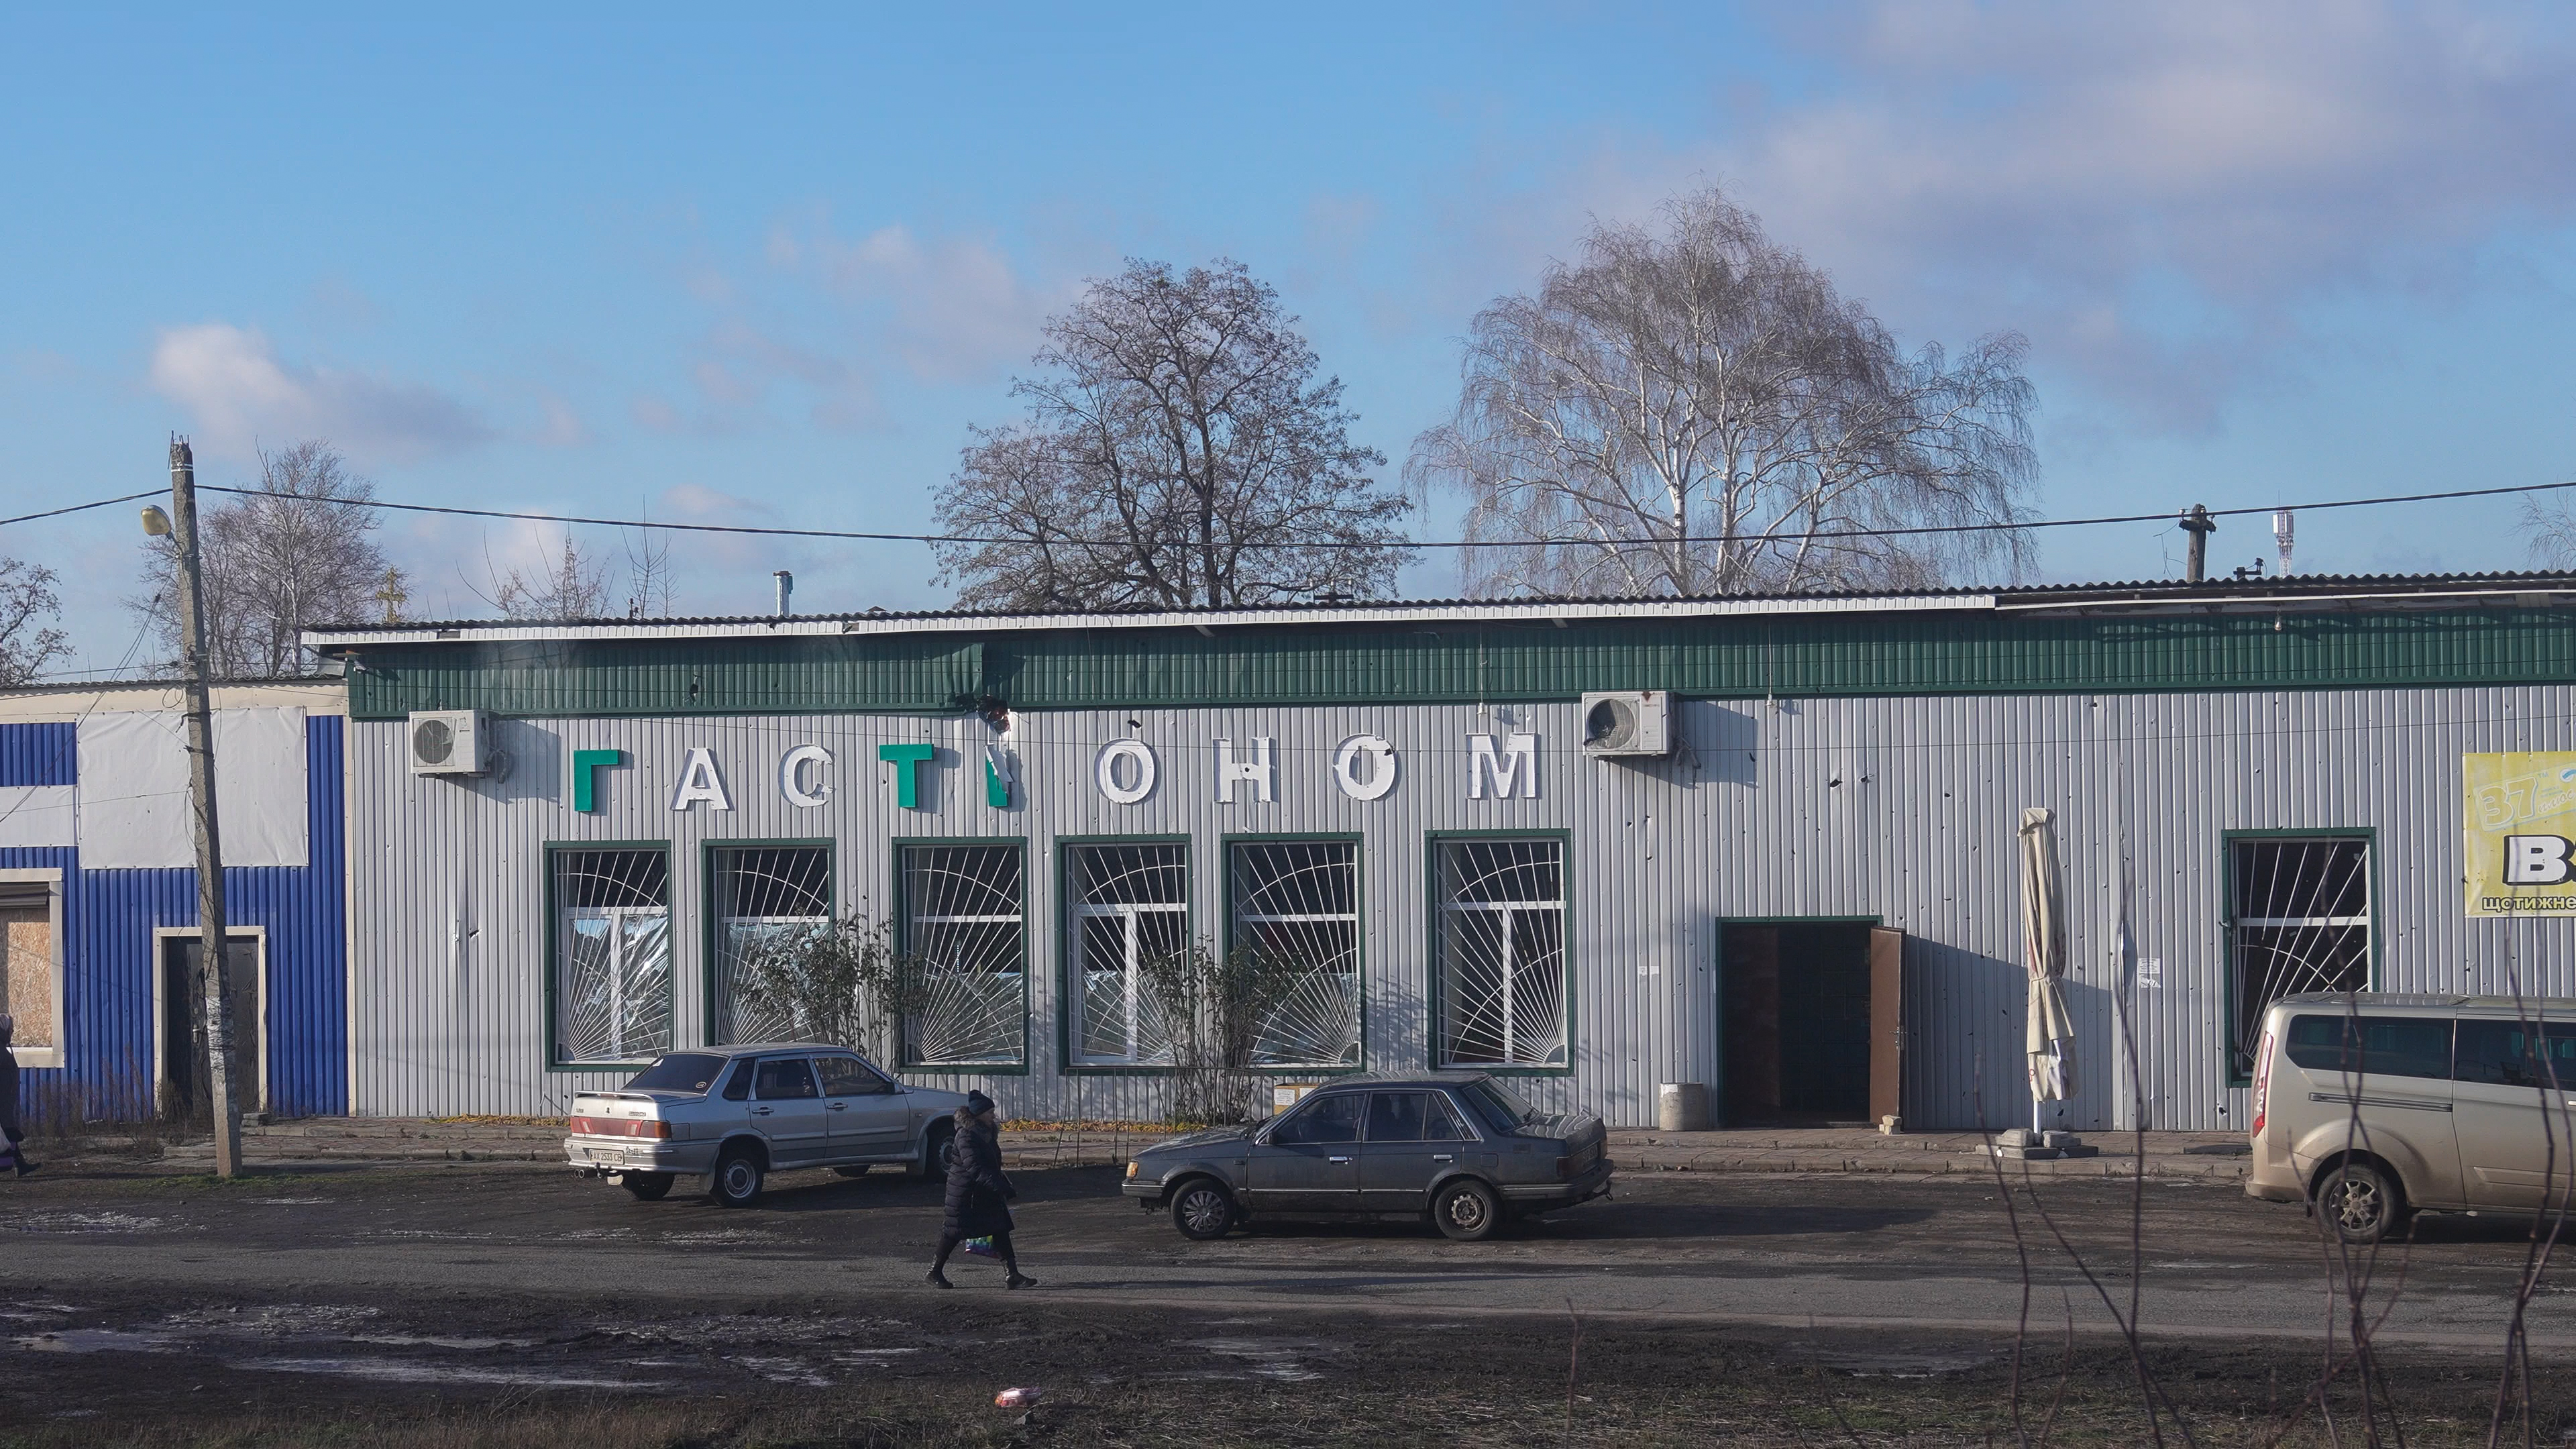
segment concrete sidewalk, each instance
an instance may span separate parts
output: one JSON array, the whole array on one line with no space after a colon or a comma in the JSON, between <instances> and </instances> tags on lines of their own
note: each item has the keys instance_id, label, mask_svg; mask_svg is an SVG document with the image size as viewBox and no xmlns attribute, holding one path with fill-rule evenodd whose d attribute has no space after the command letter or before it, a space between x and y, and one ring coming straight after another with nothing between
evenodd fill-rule
<instances>
[{"instance_id":1,"label":"concrete sidewalk","mask_svg":"<svg viewBox=\"0 0 2576 1449\"><path fill-rule=\"evenodd\" d=\"M1667 1132L1648 1129L1613 1129L1610 1155L1625 1172L1853 1174L1922 1178L1991 1173L1980 1134L1955 1132L1885 1135L1860 1127ZM245 1159L257 1165L309 1161L561 1161L563 1126L556 1120L315 1118L244 1127ZM1118 1164L1140 1146L1175 1134L1172 1129L1142 1123L1132 1130L1003 1130L1005 1165L1020 1169ZM2248 1165L2241 1133L2145 1133L2145 1174L2150 1177L2234 1182L2244 1177ZM2008 1176L2091 1179L2127 1177L2137 1170L2136 1134L2104 1133L2086 1137L2100 1156L2003 1165ZM211 1141L167 1146L155 1160L169 1167L199 1168L212 1162ZM82 1156L83 1144L72 1142L57 1150L69 1160ZM116 1155L150 1155L139 1146L110 1150Z\"/></svg>"}]
</instances>

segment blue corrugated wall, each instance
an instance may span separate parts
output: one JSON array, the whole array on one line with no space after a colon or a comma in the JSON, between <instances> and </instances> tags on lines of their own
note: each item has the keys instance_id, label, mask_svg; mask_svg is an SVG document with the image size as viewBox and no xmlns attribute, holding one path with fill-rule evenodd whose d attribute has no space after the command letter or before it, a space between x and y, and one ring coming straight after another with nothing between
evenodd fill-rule
<instances>
[{"instance_id":1,"label":"blue corrugated wall","mask_svg":"<svg viewBox=\"0 0 2576 1449\"><path fill-rule=\"evenodd\" d=\"M197 924L195 870L79 870L74 848L0 848L0 867L58 868L63 872L67 1067L23 1072L29 1125L57 1120L132 1120L152 1114L154 928ZM331 1115L347 1111L346 1040L344 720L315 714L307 718L308 867L225 869L227 918L233 927L263 927L267 932L269 1105L278 1116ZM21 783L71 783L67 756L63 779ZM73 729L67 725L12 729Z\"/></svg>"},{"instance_id":2,"label":"blue corrugated wall","mask_svg":"<svg viewBox=\"0 0 2576 1449\"><path fill-rule=\"evenodd\" d=\"M0 787L73 784L76 761L76 725L66 722L0 724Z\"/></svg>"}]
</instances>

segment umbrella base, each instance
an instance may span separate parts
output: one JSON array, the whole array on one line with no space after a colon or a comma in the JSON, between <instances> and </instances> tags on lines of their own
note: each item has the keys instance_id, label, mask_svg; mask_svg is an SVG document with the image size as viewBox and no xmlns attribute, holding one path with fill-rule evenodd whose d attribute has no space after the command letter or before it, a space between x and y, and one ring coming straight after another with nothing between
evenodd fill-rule
<instances>
[{"instance_id":1,"label":"umbrella base","mask_svg":"<svg viewBox=\"0 0 2576 1449\"><path fill-rule=\"evenodd\" d=\"M2008 1160L2051 1160L2099 1156L2099 1149L2083 1143L2077 1134L2059 1131L2034 1132L2016 1127L1997 1135L1993 1148L1998 1157Z\"/></svg>"}]
</instances>

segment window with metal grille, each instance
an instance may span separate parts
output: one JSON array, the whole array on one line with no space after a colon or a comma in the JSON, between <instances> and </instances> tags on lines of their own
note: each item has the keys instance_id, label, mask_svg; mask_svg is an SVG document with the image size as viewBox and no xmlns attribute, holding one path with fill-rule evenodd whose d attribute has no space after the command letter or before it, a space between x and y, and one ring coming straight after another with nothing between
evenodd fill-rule
<instances>
[{"instance_id":1,"label":"window with metal grille","mask_svg":"<svg viewBox=\"0 0 2576 1449\"><path fill-rule=\"evenodd\" d=\"M1358 845L1349 841L1245 842L1230 845L1231 950L1255 954L1257 967L1247 975L1258 984L1260 1013L1254 1029L1249 1059L1257 1066L1357 1066L1360 1061L1361 996L1358 897Z\"/></svg>"},{"instance_id":2,"label":"window with metal grille","mask_svg":"<svg viewBox=\"0 0 2576 1449\"><path fill-rule=\"evenodd\" d=\"M1440 1063L1446 1066L1563 1067L1569 1063L1564 925L1563 842L1553 839L1438 841Z\"/></svg>"},{"instance_id":3,"label":"window with metal grille","mask_svg":"<svg viewBox=\"0 0 2576 1449\"><path fill-rule=\"evenodd\" d=\"M1077 1065L1170 1065L1174 1059L1172 1037L1143 969L1145 963L1185 951L1188 943L1188 872L1185 847L1178 843L1076 844L1064 847L1064 867L1075 976L1069 1036Z\"/></svg>"},{"instance_id":4,"label":"window with metal grille","mask_svg":"<svg viewBox=\"0 0 2576 1449\"><path fill-rule=\"evenodd\" d=\"M2263 1015L2274 1000L2293 993L2367 989L2372 954L2369 843L2366 837L2306 836L2289 838L2237 838L2230 842L2230 1069L2236 1081L2249 1078Z\"/></svg>"},{"instance_id":5,"label":"window with metal grille","mask_svg":"<svg viewBox=\"0 0 2576 1449\"><path fill-rule=\"evenodd\" d=\"M831 926L832 903L830 847L813 846L719 848L711 852L708 888L715 927L715 1040L724 1043L794 1040L804 1035L786 1010L751 989L752 967L784 958Z\"/></svg>"},{"instance_id":6,"label":"window with metal grille","mask_svg":"<svg viewBox=\"0 0 2576 1449\"><path fill-rule=\"evenodd\" d=\"M1017 845L917 845L902 848L902 947L919 964L926 1004L904 1023L903 1048L907 1065L1014 1066L1025 1064L1025 871L1023 850Z\"/></svg>"},{"instance_id":7,"label":"window with metal grille","mask_svg":"<svg viewBox=\"0 0 2576 1449\"><path fill-rule=\"evenodd\" d=\"M573 849L554 851L551 862L555 903L554 1056L565 1064L624 1064L655 1056L671 1046L672 990L668 860L663 849Z\"/></svg>"}]
</instances>

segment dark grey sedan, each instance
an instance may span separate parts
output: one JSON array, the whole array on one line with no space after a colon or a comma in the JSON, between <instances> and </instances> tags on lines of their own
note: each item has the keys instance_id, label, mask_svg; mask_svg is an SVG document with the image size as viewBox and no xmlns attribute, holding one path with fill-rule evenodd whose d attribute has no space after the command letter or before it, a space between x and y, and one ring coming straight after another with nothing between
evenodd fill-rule
<instances>
[{"instance_id":1,"label":"dark grey sedan","mask_svg":"<svg viewBox=\"0 0 2576 1449\"><path fill-rule=\"evenodd\" d=\"M1147 1209L1168 1208L1180 1233L1195 1240L1215 1239L1248 1219L1281 1214L1429 1218L1447 1237L1464 1241L1482 1240L1507 1222L1608 1194L1612 1176L1603 1123L1591 1112L1552 1114L1535 1111L1495 1077L1440 1073L1421 1077L1346 1080L1318 1089L1268 1123L1199 1132L1148 1146L1129 1163L1123 1191Z\"/></svg>"}]
</instances>

